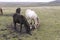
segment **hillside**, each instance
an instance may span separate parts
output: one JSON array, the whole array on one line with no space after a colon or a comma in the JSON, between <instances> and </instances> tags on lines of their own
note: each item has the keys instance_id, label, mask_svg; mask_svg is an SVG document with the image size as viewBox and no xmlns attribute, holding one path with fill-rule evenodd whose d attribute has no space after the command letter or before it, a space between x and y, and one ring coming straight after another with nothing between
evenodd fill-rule
<instances>
[{"instance_id":1,"label":"hillside","mask_svg":"<svg viewBox=\"0 0 60 40\"><path fill-rule=\"evenodd\" d=\"M0 2L0 7L9 7L7 6L12 7L17 7L15 6L22 7L20 6L25 7L27 6L29 7L33 6L31 7L42 6L60 6L60 0L55 0L57 1L47 2Z\"/></svg>"}]
</instances>

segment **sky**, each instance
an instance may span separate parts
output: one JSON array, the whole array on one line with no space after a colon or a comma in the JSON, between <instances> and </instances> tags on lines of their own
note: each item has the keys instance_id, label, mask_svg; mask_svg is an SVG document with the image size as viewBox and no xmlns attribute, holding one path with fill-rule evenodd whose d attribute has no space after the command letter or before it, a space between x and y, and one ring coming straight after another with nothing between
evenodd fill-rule
<instances>
[{"instance_id":1,"label":"sky","mask_svg":"<svg viewBox=\"0 0 60 40\"><path fill-rule=\"evenodd\" d=\"M50 2L55 0L0 0L0 2Z\"/></svg>"}]
</instances>

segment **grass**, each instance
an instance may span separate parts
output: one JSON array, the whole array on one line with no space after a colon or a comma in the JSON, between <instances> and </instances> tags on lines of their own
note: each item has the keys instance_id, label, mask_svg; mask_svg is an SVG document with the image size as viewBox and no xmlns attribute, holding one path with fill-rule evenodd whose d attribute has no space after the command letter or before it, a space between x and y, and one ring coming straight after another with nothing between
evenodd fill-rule
<instances>
[{"instance_id":1,"label":"grass","mask_svg":"<svg viewBox=\"0 0 60 40\"><path fill-rule=\"evenodd\" d=\"M5 40L5 39L8 39L8 40L60 40L60 6L54 6L54 7L21 7L22 11L21 13L23 13L22 15L24 15L25 11L27 8L31 8L33 10L36 11L36 12L40 19L41 25L39 28L33 31L32 31L32 36L29 35L27 34L22 34L21 36L19 33L15 32L14 30L11 30L11 28L9 30L6 25L10 25L12 21L12 17L11 16L0 16L0 29L8 29L8 30L4 30L4 31L2 31L0 30L0 40ZM8 8L3 8L4 11L4 14L10 14L10 13L12 14L13 13L15 12L16 7L12 8L11 7L8 7ZM13 32L13 33L10 34L10 32ZM3 35L7 35L5 37ZM9 11L10 9L11 11ZM14 32L13 31L14 31Z\"/></svg>"}]
</instances>

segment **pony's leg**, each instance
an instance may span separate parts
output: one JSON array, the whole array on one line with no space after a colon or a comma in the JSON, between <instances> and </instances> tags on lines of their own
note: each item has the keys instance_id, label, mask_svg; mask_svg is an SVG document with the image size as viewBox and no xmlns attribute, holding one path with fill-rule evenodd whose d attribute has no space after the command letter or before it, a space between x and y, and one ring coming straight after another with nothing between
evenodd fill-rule
<instances>
[{"instance_id":1,"label":"pony's leg","mask_svg":"<svg viewBox=\"0 0 60 40\"><path fill-rule=\"evenodd\" d=\"M40 25L40 21L38 17L37 20L37 29Z\"/></svg>"},{"instance_id":2,"label":"pony's leg","mask_svg":"<svg viewBox=\"0 0 60 40\"><path fill-rule=\"evenodd\" d=\"M26 25L25 24L26 33L32 35L31 32L30 27Z\"/></svg>"},{"instance_id":3,"label":"pony's leg","mask_svg":"<svg viewBox=\"0 0 60 40\"><path fill-rule=\"evenodd\" d=\"M32 19L32 21L33 23L31 24L35 26L35 21L36 20Z\"/></svg>"},{"instance_id":4,"label":"pony's leg","mask_svg":"<svg viewBox=\"0 0 60 40\"><path fill-rule=\"evenodd\" d=\"M22 30L22 23L20 26L20 33Z\"/></svg>"},{"instance_id":5,"label":"pony's leg","mask_svg":"<svg viewBox=\"0 0 60 40\"><path fill-rule=\"evenodd\" d=\"M14 21L14 29L17 30L16 27L16 23Z\"/></svg>"},{"instance_id":6,"label":"pony's leg","mask_svg":"<svg viewBox=\"0 0 60 40\"><path fill-rule=\"evenodd\" d=\"M38 20L34 19L34 24L36 30L37 27L37 21Z\"/></svg>"}]
</instances>

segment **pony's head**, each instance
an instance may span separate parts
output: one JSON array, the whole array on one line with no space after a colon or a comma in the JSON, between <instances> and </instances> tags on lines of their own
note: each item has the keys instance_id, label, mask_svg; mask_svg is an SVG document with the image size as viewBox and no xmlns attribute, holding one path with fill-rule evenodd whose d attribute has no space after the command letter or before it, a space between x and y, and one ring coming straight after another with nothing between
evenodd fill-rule
<instances>
[{"instance_id":1,"label":"pony's head","mask_svg":"<svg viewBox=\"0 0 60 40\"><path fill-rule=\"evenodd\" d=\"M17 8L16 11L16 13L20 13L21 12L21 8Z\"/></svg>"},{"instance_id":2,"label":"pony's head","mask_svg":"<svg viewBox=\"0 0 60 40\"><path fill-rule=\"evenodd\" d=\"M30 29L33 30L35 29L35 24L34 26L31 22L30 25Z\"/></svg>"}]
</instances>

